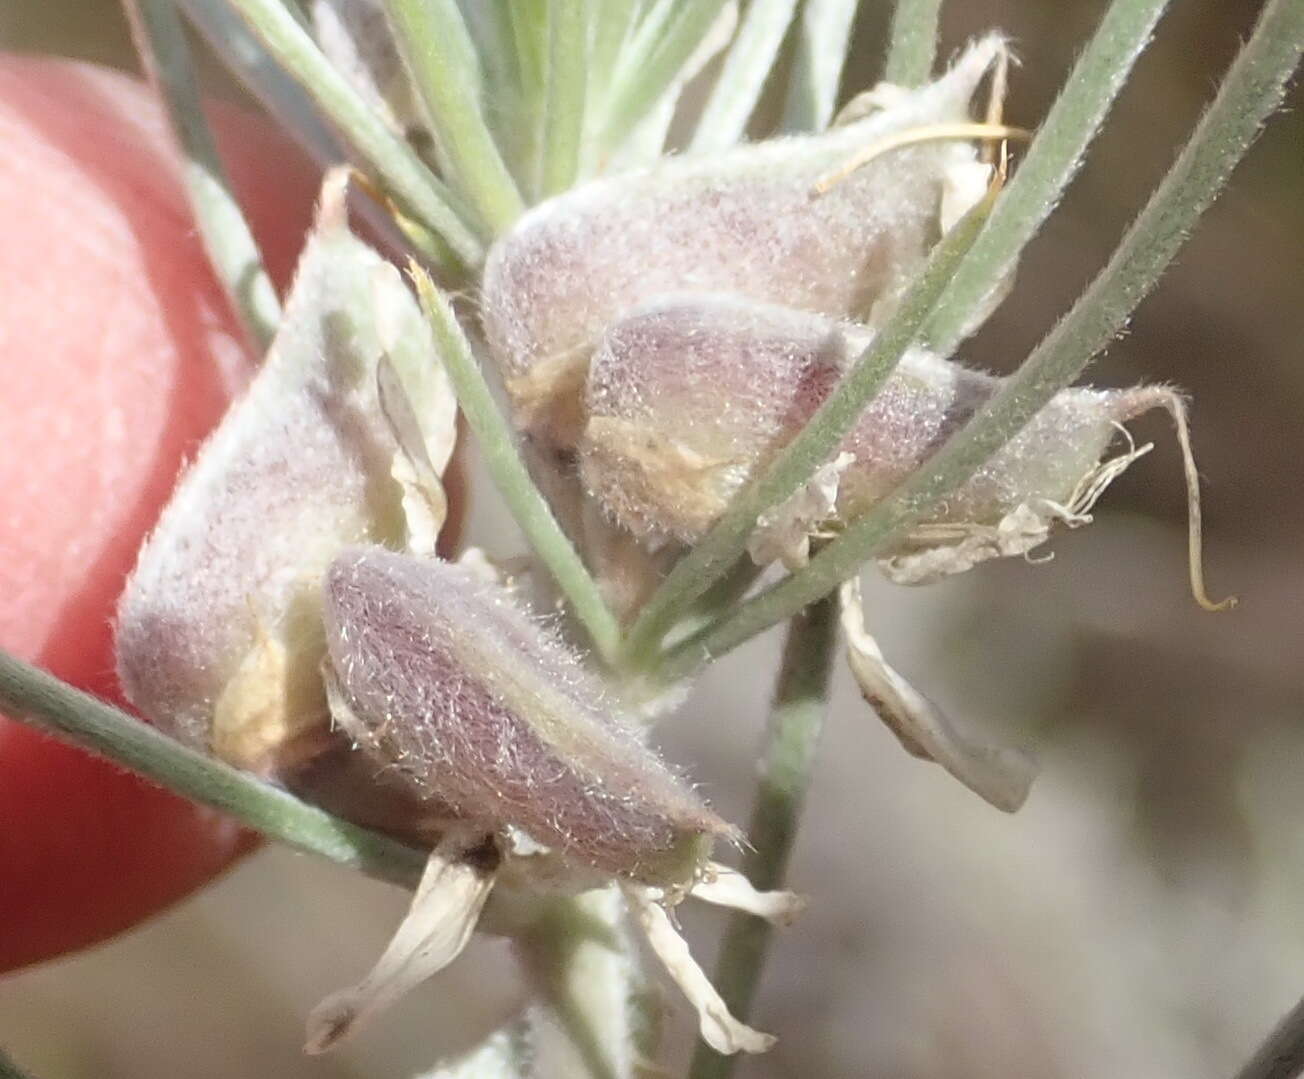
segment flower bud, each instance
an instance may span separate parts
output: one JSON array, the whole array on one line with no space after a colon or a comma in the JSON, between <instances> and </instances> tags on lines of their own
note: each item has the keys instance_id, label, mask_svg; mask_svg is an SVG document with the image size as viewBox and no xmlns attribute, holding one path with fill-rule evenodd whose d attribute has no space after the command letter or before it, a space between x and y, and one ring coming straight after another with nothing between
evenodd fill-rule
<instances>
[{"instance_id":1,"label":"flower bud","mask_svg":"<svg viewBox=\"0 0 1304 1079\"><path fill-rule=\"evenodd\" d=\"M899 147L868 162L826 190L814 193L815 184L866 147L901 132L969 120L969 99L1004 43L991 36L972 45L951 71L927 87L895 93L861 120L815 135L775 139L718 153L669 158L648 169L599 180L543 204L526 215L491 251L485 269L482 305L486 340L504 378L520 426L564 446L573 445L581 427L580 395L589 356L603 330L624 313L661 294L684 291L725 292L838 317L868 317L878 300L891 299L918 270L941 229L940 206L954 169L972 169L976 153L965 141L937 141Z\"/></svg>"},{"instance_id":2,"label":"flower bud","mask_svg":"<svg viewBox=\"0 0 1304 1079\"><path fill-rule=\"evenodd\" d=\"M181 740L249 770L284 778L291 769L310 768L305 781L329 789L329 780L309 764L334 749L319 672L325 644L321 626L320 580L328 563L345 544L367 541L432 546L445 512L437 475L447 462L454 434L455 401L419 308L394 269L349 233L345 219L343 174L334 174L325 187L318 222L301 259L281 327L261 370L188 469L143 551L119 605L116 640L119 674L128 698L148 717ZM395 423L399 399L406 408Z\"/></svg>"},{"instance_id":3,"label":"flower bud","mask_svg":"<svg viewBox=\"0 0 1304 1079\"><path fill-rule=\"evenodd\" d=\"M699 871L711 837L735 835L643 742L633 722L622 715L576 654L526 615L504 589L457 565L364 547L346 550L332 562L325 579L325 619L330 665L337 687L336 719L367 753L417 793L449 804L466 824L489 832L517 829L577 865L660 886L688 885Z\"/></svg>"},{"instance_id":4,"label":"flower bud","mask_svg":"<svg viewBox=\"0 0 1304 1079\"><path fill-rule=\"evenodd\" d=\"M679 296L649 305L618 322L602 339L591 365L587 389L588 422L581 448L581 474L589 490L619 523L641 537L694 543L717 520L735 494L769 464L818 409L851 363L872 342L872 331L798 311L725 297ZM1024 552L1044 540L1052 519L1078 523L1103 487L1136 454L1099 464L1122 421L1172 396L1170 390L1063 390L926 521L882 556L880 564L894 579L911 584L966 569L984 558ZM798 521L804 534L863 514L921 465L995 393L1002 380L972 371L918 348L910 349L838 447L836 464L816 477L828 498L799 497L761 521L783 532L785 508L823 504L824 518Z\"/></svg>"}]
</instances>

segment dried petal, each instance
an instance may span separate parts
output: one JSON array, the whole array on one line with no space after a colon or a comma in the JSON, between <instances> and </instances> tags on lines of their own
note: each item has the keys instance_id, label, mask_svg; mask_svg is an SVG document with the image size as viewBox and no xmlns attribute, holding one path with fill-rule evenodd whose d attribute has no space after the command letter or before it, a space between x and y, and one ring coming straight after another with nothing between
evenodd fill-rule
<instances>
[{"instance_id":1,"label":"dried petal","mask_svg":"<svg viewBox=\"0 0 1304 1079\"><path fill-rule=\"evenodd\" d=\"M653 951L698 1013L700 1034L704 1041L719 1053L729 1055L739 1052L758 1053L767 1051L777 1042L774 1036L756 1030L737 1020L693 957L662 903L645 889L626 885L623 890Z\"/></svg>"},{"instance_id":2,"label":"dried petal","mask_svg":"<svg viewBox=\"0 0 1304 1079\"><path fill-rule=\"evenodd\" d=\"M744 875L737 870L712 862L705 869L701 880L694 884L690 891L690 896L706 902L751 914L766 920L777 926L789 926L807 906L805 898L789 891L758 891Z\"/></svg>"},{"instance_id":3,"label":"dried petal","mask_svg":"<svg viewBox=\"0 0 1304 1079\"><path fill-rule=\"evenodd\" d=\"M1026 799L1036 770L1033 760L1023 751L975 743L956 729L948 718L886 662L876 642L865 629L859 581L854 579L841 586L842 626L846 636L848 662L867 702L912 755L935 762L992 805L1009 813L1018 809Z\"/></svg>"},{"instance_id":4,"label":"dried petal","mask_svg":"<svg viewBox=\"0 0 1304 1079\"><path fill-rule=\"evenodd\" d=\"M377 398L378 362L386 355L435 470L445 466L454 430L455 402L424 319L396 271L348 232L344 209L344 175L336 172L327 180L315 229L303 254L280 330L262 369L188 469L141 555L118 608L117 643L119 674L127 695L145 714L193 747L218 751L238 765L272 773L303 755L279 744L288 732L324 736L327 717L317 673L324 646L320 625L320 580L329 561L346 544L363 541L403 544L409 531L402 486L391 477L403 453ZM420 525L427 532L438 524L431 507Z\"/></svg>"},{"instance_id":5,"label":"dried petal","mask_svg":"<svg viewBox=\"0 0 1304 1079\"><path fill-rule=\"evenodd\" d=\"M579 864L657 884L690 880L709 837L734 835L642 742L635 723L620 715L579 656L529 618L507 592L458 565L394 554L377 548L353 548L336 558L325 578L328 654L349 714L339 717L362 747L418 793L445 800L465 819L493 831L513 826Z\"/></svg>"},{"instance_id":6,"label":"dried petal","mask_svg":"<svg viewBox=\"0 0 1304 1079\"><path fill-rule=\"evenodd\" d=\"M949 73L926 87L901 94L893 106L823 134L771 140L716 154L669 159L646 171L595 181L536 208L493 248L486 263L482 303L487 341L502 371L521 426L568 446L576 439L577 390L594 345L605 328L624 313L657 296L683 290L725 292L838 317L868 314L876 300L916 274L939 231L938 216L944 181L954 166L973 162L975 150L963 141L927 142L884 154L817 197L811 186L830 169L884 135L924 125L968 119L970 97L1003 44L990 37L971 46Z\"/></svg>"},{"instance_id":7,"label":"dried petal","mask_svg":"<svg viewBox=\"0 0 1304 1079\"><path fill-rule=\"evenodd\" d=\"M329 1050L356 1030L367 1019L452 962L466 947L494 881L499 856L491 842L459 834L447 838L431 853L408 912L375 967L358 985L331 995L315 1008L308 1019L305 1052L316 1054Z\"/></svg>"}]
</instances>

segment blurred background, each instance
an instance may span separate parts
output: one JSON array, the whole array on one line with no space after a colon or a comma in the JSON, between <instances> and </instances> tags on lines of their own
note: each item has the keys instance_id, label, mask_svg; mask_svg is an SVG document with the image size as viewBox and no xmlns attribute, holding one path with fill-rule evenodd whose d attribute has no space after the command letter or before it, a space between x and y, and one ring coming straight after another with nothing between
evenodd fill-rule
<instances>
[{"instance_id":1,"label":"blurred background","mask_svg":"<svg viewBox=\"0 0 1304 1079\"><path fill-rule=\"evenodd\" d=\"M1011 818L990 809L935 768L908 757L858 700L839 664L837 691L790 877L812 906L775 949L754 1021L782 1038L771 1055L743 1062L738 1075L970 1079L994 1077L1197 1079L1230 1075L1270 1026L1304 991L1304 563L1297 550L1304 527L1304 126L1297 87L1165 280L1091 376L1099 384L1169 381L1192 393L1195 448L1202 471L1211 592L1242 597L1232 614L1202 614L1186 592L1184 486L1168 420L1144 418L1135 431L1158 448L1113 485L1091 528L1058 536L1053 562L1035 567L1014 559L926 589L898 589L867 575L869 620L894 664L972 730L1035 745L1045 768L1025 809ZM355 980L375 957L404 908L403 893L328 865L269 848L166 915L98 948L0 979L0 1043L43 1079L412 1076L511 1012L521 991L502 943L480 938L459 962L327 1059L299 1055L302 1017L324 993ZM966 352L966 362L1000 372L1015 367L1097 270L1186 135L1261 6L1251 0L1174 4L1068 197L1026 255L1014 293ZM687 767L727 818L746 821L769 689L754 671L773 668L778 642L773 636L726 660L659 735L668 756ZM943 56L989 26L1010 32L1020 58L1006 115L1034 127L1106 4L1101 0L968 0L947 4ZM125 30L112 0L7 0L0 12L0 46L135 66ZM864 0L846 92L876 81L889 4ZM509 555L492 495L474 499L470 537ZM697 954L709 963L722 918L692 910L685 917ZM687 1058L687 1015L669 993L676 1062ZM239 96L214 72L213 93Z\"/></svg>"}]
</instances>

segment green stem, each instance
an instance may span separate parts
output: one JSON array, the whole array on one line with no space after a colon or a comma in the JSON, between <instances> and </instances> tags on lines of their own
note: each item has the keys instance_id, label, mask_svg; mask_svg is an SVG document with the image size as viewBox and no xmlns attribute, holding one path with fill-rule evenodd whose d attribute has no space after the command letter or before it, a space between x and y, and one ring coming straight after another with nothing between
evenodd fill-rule
<instances>
[{"instance_id":1,"label":"green stem","mask_svg":"<svg viewBox=\"0 0 1304 1079\"><path fill-rule=\"evenodd\" d=\"M1304 1000L1301 1000L1284 1016L1246 1064L1236 1072L1236 1079L1295 1079L1304 1072Z\"/></svg>"},{"instance_id":2,"label":"green stem","mask_svg":"<svg viewBox=\"0 0 1304 1079\"><path fill-rule=\"evenodd\" d=\"M518 148L517 177L530 197L526 201L535 202L542 188L542 153L544 116L546 107L550 12L549 5L541 0L503 0L510 9L510 22L519 81L519 95L515 123L518 133L515 143Z\"/></svg>"},{"instance_id":3,"label":"green stem","mask_svg":"<svg viewBox=\"0 0 1304 1079\"><path fill-rule=\"evenodd\" d=\"M425 861L425 854L389 838L340 819L250 775L186 747L131 716L6 653L0 651L0 709L13 718L22 720L127 768L173 792L226 813L251 828L305 852L315 854L369 875L410 887L415 885Z\"/></svg>"},{"instance_id":4,"label":"green stem","mask_svg":"<svg viewBox=\"0 0 1304 1079\"><path fill-rule=\"evenodd\" d=\"M973 326L975 315L1014 271L1020 252L1042 225L1077 172L1086 149L1105 120L1169 0L1114 0L1074 67L1007 188L986 229L926 327L925 336L935 350L949 356Z\"/></svg>"},{"instance_id":5,"label":"green stem","mask_svg":"<svg viewBox=\"0 0 1304 1079\"><path fill-rule=\"evenodd\" d=\"M280 321L280 305L259 251L222 164L218 149L204 114L185 34L174 0L127 0L125 6L140 57L162 102L184 160L183 173L189 199L209 261L254 352L260 355L270 342Z\"/></svg>"},{"instance_id":6,"label":"green stem","mask_svg":"<svg viewBox=\"0 0 1304 1079\"><path fill-rule=\"evenodd\" d=\"M897 0L891 24L888 50L883 77L885 81L901 86L914 87L924 84L930 79L937 47L941 0Z\"/></svg>"},{"instance_id":7,"label":"green stem","mask_svg":"<svg viewBox=\"0 0 1304 1079\"><path fill-rule=\"evenodd\" d=\"M588 24L583 0L554 0L550 8L548 82L543 130L542 193L546 197L570 189L578 175L585 125L585 99L588 76Z\"/></svg>"},{"instance_id":8,"label":"green stem","mask_svg":"<svg viewBox=\"0 0 1304 1079\"><path fill-rule=\"evenodd\" d=\"M789 627L748 834L752 847L745 858L742 871L759 890L782 888L826 713L832 663L837 641L836 601L830 596L793 619ZM731 916L718 960L714 984L735 1016L746 1021L767 955L773 929L765 920L742 913ZM722 1056L699 1042L690 1071L690 1079L728 1079L737 1058Z\"/></svg>"},{"instance_id":9,"label":"green stem","mask_svg":"<svg viewBox=\"0 0 1304 1079\"><path fill-rule=\"evenodd\" d=\"M797 0L754 0L749 4L696 126L690 146L691 151L708 152L725 148L738 142L759 99L794 14Z\"/></svg>"},{"instance_id":10,"label":"green stem","mask_svg":"<svg viewBox=\"0 0 1304 1079\"><path fill-rule=\"evenodd\" d=\"M823 130L828 125L836 106L853 22L860 0L806 0L801 9L790 78L781 128L788 132Z\"/></svg>"},{"instance_id":11,"label":"green stem","mask_svg":"<svg viewBox=\"0 0 1304 1079\"><path fill-rule=\"evenodd\" d=\"M437 234L466 268L476 267L483 258L484 245L457 209L457 198L431 173L412 148L391 131L324 56L282 0L230 0L267 49L302 86L333 121L404 212ZM426 252L437 258L438 252Z\"/></svg>"},{"instance_id":12,"label":"green stem","mask_svg":"<svg viewBox=\"0 0 1304 1079\"><path fill-rule=\"evenodd\" d=\"M457 189L465 195L494 234L504 231L524 209L522 199L485 121L476 71L466 57L474 55L474 47L456 0L384 0L393 30L422 103L434 137L457 179Z\"/></svg>"},{"instance_id":13,"label":"green stem","mask_svg":"<svg viewBox=\"0 0 1304 1079\"><path fill-rule=\"evenodd\" d=\"M615 655L620 636L618 624L606 604L599 589L533 481L517 449L513 432L497 407L475 359L470 345L447 299L423 270L414 263L410 268L423 309L435 335L438 350L453 383L460 407L477 439L486 464L513 517L586 628L600 656L608 662Z\"/></svg>"},{"instance_id":14,"label":"green stem","mask_svg":"<svg viewBox=\"0 0 1304 1079\"><path fill-rule=\"evenodd\" d=\"M724 7L725 0L678 0L672 6L668 17L653 28L649 16L620 60L607 105L601 142L609 149L615 149L649 112L696 50Z\"/></svg>"},{"instance_id":15,"label":"green stem","mask_svg":"<svg viewBox=\"0 0 1304 1079\"><path fill-rule=\"evenodd\" d=\"M755 481L738 493L713 527L674 567L645 605L628 634L626 652L631 667L645 666L661 637L686 608L743 555L760 516L795 493L829 459L862 412L891 375L979 233L991 207L991 198L983 200L939 242L892 318L841 379L832 393L797 435Z\"/></svg>"},{"instance_id":16,"label":"green stem","mask_svg":"<svg viewBox=\"0 0 1304 1079\"><path fill-rule=\"evenodd\" d=\"M1091 286L995 396L927 462L878 505L850 525L804 567L734 610L720 621L671 649L662 662L661 677L672 682L790 616L835 588L884 545L930 514L941 500L964 483L1056 394L1076 379L1093 357L1110 343L1160 277L1283 96L1285 86L1304 48L1304 0L1271 0L1180 155Z\"/></svg>"}]
</instances>

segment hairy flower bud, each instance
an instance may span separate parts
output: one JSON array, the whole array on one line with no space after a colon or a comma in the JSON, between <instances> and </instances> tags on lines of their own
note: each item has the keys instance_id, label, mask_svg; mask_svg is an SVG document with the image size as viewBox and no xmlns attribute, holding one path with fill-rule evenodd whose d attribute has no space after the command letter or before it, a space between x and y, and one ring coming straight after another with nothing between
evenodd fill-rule
<instances>
[{"instance_id":1,"label":"hairy flower bud","mask_svg":"<svg viewBox=\"0 0 1304 1079\"><path fill-rule=\"evenodd\" d=\"M922 89L896 92L862 118L822 134L770 140L715 154L668 159L647 170L598 180L537 207L492 249L485 270L482 302L484 329L522 427L564 446L573 445L580 428L580 393L590 353L604 329L623 313L661 294L681 291L725 292L838 317L868 317L878 301L892 298L917 271L942 228L942 201L955 170L973 169L976 152L964 141L934 141L899 147L872 160L818 194L814 185L866 147L908 131L968 120L970 98L1003 44L993 36L973 44L950 72Z\"/></svg>"},{"instance_id":2,"label":"hairy flower bud","mask_svg":"<svg viewBox=\"0 0 1304 1079\"><path fill-rule=\"evenodd\" d=\"M334 174L325 187L317 224L300 263L281 327L260 372L185 473L140 557L119 605L116 644L120 678L128 696L150 719L186 743L254 771L279 777L334 749L318 669L324 651L319 583L328 563L345 545L368 540L431 549L445 512L438 475L449 458L455 431L455 403L424 319L394 268L349 233L344 211L343 174ZM331 784L313 771L305 782Z\"/></svg>"},{"instance_id":3,"label":"hairy flower bud","mask_svg":"<svg viewBox=\"0 0 1304 1079\"><path fill-rule=\"evenodd\" d=\"M457 564L400 555L375 547L348 549L333 562L325 577L325 618L330 664L339 689L336 718L364 749L419 794L435 796L455 809L462 820L492 833L514 827L577 864L659 886L688 885L700 868L710 837L736 834L645 746L633 722L623 717L576 654L526 615L505 590Z\"/></svg>"},{"instance_id":4,"label":"hairy flower bud","mask_svg":"<svg viewBox=\"0 0 1304 1079\"><path fill-rule=\"evenodd\" d=\"M590 491L619 523L640 536L694 542L717 520L733 496L773 459L813 415L851 363L872 340L872 331L799 311L726 297L669 297L631 314L606 332L595 354L587 383L588 422L581 448L581 473ZM1172 392L1146 388L1118 391L1083 388L1063 391L920 526L880 559L890 576L907 583L963 570L985 557L1023 552L1045 539L1051 519L1078 520L1122 464L1099 464L1122 421L1164 402ZM829 486L823 518L798 521L805 531L854 518L886 495L953 435L1001 385L1000 379L964 368L921 349L910 349L838 448L839 460L818 481ZM783 528L782 506L761 523Z\"/></svg>"}]
</instances>

